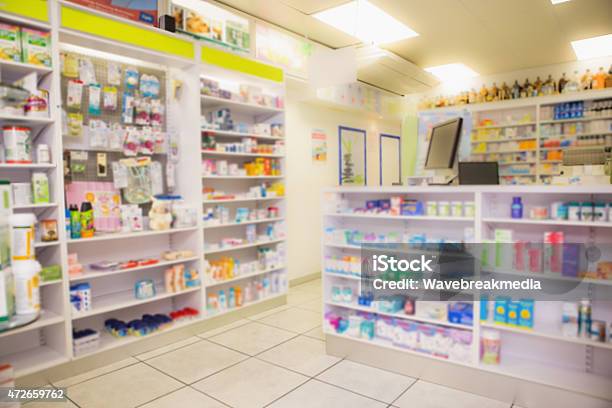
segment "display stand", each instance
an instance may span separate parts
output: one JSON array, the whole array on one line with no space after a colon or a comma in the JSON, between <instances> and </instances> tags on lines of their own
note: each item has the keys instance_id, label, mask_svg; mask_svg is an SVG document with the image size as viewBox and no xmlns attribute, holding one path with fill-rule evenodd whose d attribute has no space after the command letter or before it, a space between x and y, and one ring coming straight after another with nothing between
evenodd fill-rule
<instances>
[{"instance_id":1,"label":"display stand","mask_svg":"<svg viewBox=\"0 0 612 408\"><path fill-rule=\"evenodd\" d=\"M360 285L360 244L338 240L343 230L382 234L397 232L409 235L426 232L428 241L442 239L448 242L491 242L497 228L512 229L514 241L541 242L546 231L564 232L565 241L593 244L609 244L612 240L612 221L550 220L527 219L530 207L549 206L554 202L583 201L612 201L612 189L604 186L550 186L545 189L527 186L429 187L349 188L333 188L323 192L323 271L324 329L330 353L406 374L517 404L568 406L604 406L612 401L612 373L608 370L612 365L612 343L571 336L564 336L561 329L562 301L535 301L533 330L494 323L490 312L487 320L480 320L480 302L474 302L474 325L462 325L421 315L416 301L416 315L407 315L402 312L387 313L371 307L358 305L356 299ZM440 330L452 330L471 334L469 354L456 358L447 350L406 349L390 340L337 333L326 320L331 313L346 317L359 312L373 313L381 318L429 325ZM351 211L352 208L364 208L366 200L389 199L397 196L428 202L474 202L475 216L439 216L433 215L405 216ZM484 329L499 331L501 339L501 359L498 365L485 364L479 359ZM588 286L591 294L608 292L612 289L612 280L549 275L540 275L552 282L575 281ZM593 303L593 318L611 322L612 310L608 301ZM510 205L514 196L521 196L525 205L525 218L510 219ZM332 300L332 287L350 287L355 298L350 302ZM604 260L612 256L608 247L601 245ZM564 391L577 392L585 398L573 397ZM464 381L469 370L471 381ZM535 276L532 272L517 276Z\"/></svg>"},{"instance_id":2,"label":"display stand","mask_svg":"<svg viewBox=\"0 0 612 408\"><path fill-rule=\"evenodd\" d=\"M50 91L50 118L0 117L1 124L16 124L32 127L36 136L35 144L44 143L50 146L52 160L50 164L0 165L0 171L12 182L28 181L32 172L45 172L50 179L51 203L14 206L12 212L33 212L39 217L58 220L59 241L35 243L36 256L43 266L50 264L61 265L62 279L41 283L42 310L39 318L30 324L0 333L0 364L10 363L18 379L53 368L52 376L59 377L124 356L146 351L140 347L156 347L229 319L242 317L284 303L287 289L287 277L284 260L254 272L214 282L206 277L206 260L235 253L244 260L257 260L257 248L283 248L285 239L284 227L277 227L278 236L265 242L258 241L241 247L224 248L205 254L205 243L217 243L230 232L237 234L254 225L259 232L265 232L267 226L281 224L284 219L284 197L249 197L213 201L203 200L202 185L220 185L237 194L260 181L282 183L284 175L284 152L239 154L220 152L202 152L200 122L202 113L213 106L232 105L245 123L284 122L284 107L270 108L250 103L241 103L203 98L200 91L200 76L212 74L224 78L237 78L235 71L207 63L203 53L208 49L193 40L65 2L51 1L45 3L48 7L48 24L17 13L25 11L0 7L0 20L51 31L52 68L0 60L1 79L13 80L29 74L37 75L38 86ZM143 231L97 233L92 237L71 239L65 232L64 177L63 152L87 152L93 159L93 167L86 166L84 177L95 175L96 153L107 153L110 162L122 155L117 149L92 147L87 139L62 135L62 107L66 107L66 79L59 70L61 52L85 54L96 60L97 77L104 83L107 78L102 63L113 62L155 72L163 81L165 117L164 130L176 137L179 158L175 164L176 186L167 192L182 195L185 204L196 209L197 221L194 226L152 231L146 224ZM187 307L197 310L199 316L178 320L161 330L142 336L115 337L106 332L104 323L109 317L129 321L145 314L167 313ZM259 177L202 178L199 170L205 157L216 157L239 163L259 158L277 159L281 163L279 175ZM202 207L224 204L234 207L267 208L272 202L278 208L269 217L203 226ZM210 313L207 309L207 292L243 286L247 283L259 283L262 292L234 308ZM177 292L168 292L164 287L164 270L180 264L198 273L202 284ZM274 72L275 78L262 79L254 72L237 76L248 83L264 84L280 96L284 96L283 70L244 58L243 66L262 66L267 73ZM91 309L77 312L71 310L69 286L86 282L91 285L93 297ZM77 352L73 348L73 331L88 328L101 332L99 343L90 349ZM89 265L103 260L124 261L157 257L156 264L141 263L127 268L104 271L93 270ZM152 279L157 289L154 297L138 299L134 296L134 284L141 279ZM84 269L83 274L69 275L68 254L76 254ZM282 137L258 134L250 136L267 145L283 141ZM163 251L189 251L189 255L176 259L159 259ZM247 135L227 133L218 135L220 141L239 141ZM235 58L231 54L217 49L216 58ZM82 102L87 105L88 91L84 91ZM153 155L165 164L165 155ZM275 283L263 278L277 276ZM270 283L280 284L271 291ZM113 120L105 114L104 120Z\"/></svg>"}]
</instances>

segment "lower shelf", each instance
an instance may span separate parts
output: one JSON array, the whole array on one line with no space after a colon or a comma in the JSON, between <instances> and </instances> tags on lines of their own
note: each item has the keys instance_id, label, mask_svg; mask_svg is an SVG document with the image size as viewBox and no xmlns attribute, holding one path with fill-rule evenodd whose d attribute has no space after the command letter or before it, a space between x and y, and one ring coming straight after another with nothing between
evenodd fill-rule
<instances>
[{"instance_id":1,"label":"lower shelf","mask_svg":"<svg viewBox=\"0 0 612 408\"><path fill-rule=\"evenodd\" d=\"M520 379L543 384L568 390L575 392L608 400L612 400L612 378L563 367L552 366L512 355L502 355L502 362L498 365L492 365L480 364L478 368L491 372L506 375Z\"/></svg>"},{"instance_id":2,"label":"lower shelf","mask_svg":"<svg viewBox=\"0 0 612 408\"><path fill-rule=\"evenodd\" d=\"M12 354L0 357L0 361L11 364L14 369L14 377L21 377L70 361L68 357L47 346L41 346L36 348L27 350Z\"/></svg>"}]
</instances>

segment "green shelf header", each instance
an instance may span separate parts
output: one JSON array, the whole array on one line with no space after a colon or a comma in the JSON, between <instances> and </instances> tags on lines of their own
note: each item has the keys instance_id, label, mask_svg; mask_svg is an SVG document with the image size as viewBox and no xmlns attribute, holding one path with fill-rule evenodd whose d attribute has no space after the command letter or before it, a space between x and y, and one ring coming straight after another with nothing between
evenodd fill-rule
<instances>
[{"instance_id":1,"label":"green shelf header","mask_svg":"<svg viewBox=\"0 0 612 408\"><path fill-rule=\"evenodd\" d=\"M195 55L194 44L187 40L180 39L144 28L107 18L84 11L75 9L70 7L61 6L61 23L62 27L79 31L85 33L162 53L170 55L193 60Z\"/></svg>"},{"instance_id":2,"label":"green shelf header","mask_svg":"<svg viewBox=\"0 0 612 408\"><path fill-rule=\"evenodd\" d=\"M202 62L213 65L266 79L277 82L282 82L284 78L284 74L282 69L257 61L217 49L212 47L201 46L201 56Z\"/></svg>"},{"instance_id":3,"label":"green shelf header","mask_svg":"<svg viewBox=\"0 0 612 408\"><path fill-rule=\"evenodd\" d=\"M0 1L0 11L11 13L27 18L38 20L44 22L49 22L48 4L47 0L9 0L5 1Z\"/></svg>"}]
</instances>

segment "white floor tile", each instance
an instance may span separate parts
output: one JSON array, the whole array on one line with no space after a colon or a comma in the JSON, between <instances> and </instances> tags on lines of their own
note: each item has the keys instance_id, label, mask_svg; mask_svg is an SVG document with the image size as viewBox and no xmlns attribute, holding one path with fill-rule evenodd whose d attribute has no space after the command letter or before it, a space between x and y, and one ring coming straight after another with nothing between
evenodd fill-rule
<instances>
[{"instance_id":1,"label":"white floor tile","mask_svg":"<svg viewBox=\"0 0 612 408\"><path fill-rule=\"evenodd\" d=\"M393 404L400 408L437 408L442 407L465 408L510 408L510 404L469 393L453 389L424 381L418 381Z\"/></svg>"},{"instance_id":2,"label":"white floor tile","mask_svg":"<svg viewBox=\"0 0 612 408\"><path fill-rule=\"evenodd\" d=\"M81 383L68 388L67 392L71 399L79 406L89 408L123 408L134 407L182 387L181 383L142 363L139 363L99 377Z\"/></svg>"},{"instance_id":3,"label":"white floor tile","mask_svg":"<svg viewBox=\"0 0 612 408\"><path fill-rule=\"evenodd\" d=\"M294 308L290 308L278 313L259 319L260 322L276 327L298 333L302 333L310 330L320 325L321 324L322 316L318 313L302 309Z\"/></svg>"},{"instance_id":4,"label":"white floor tile","mask_svg":"<svg viewBox=\"0 0 612 408\"><path fill-rule=\"evenodd\" d=\"M384 402L391 403L412 384L416 381L414 378L409 377L346 360L337 364L317 377L318 379L347 389L352 391Z\"/></svg>"},{"instance_id":5,"label":"white floor tile","mask_svg":"<svg viewBox=\"0 0 612 408\"><path fill-rule=\"evenodd\" d=\"M255 322L252 322L247 324L225 332L216 336L211 337L207 340L220 344L237 351L251 355L255 355L261 352L277 345L295 336L295 334L291 332Z\"/></svg>"},{"instance_id":6,"label":"white floor tile","mask_svg":"<svg viewBox=\"0 0 612 408\"><path fill-rule=\"evenodd\" d=\"M287 296L287 304L291 306L295 306L317 299L321 299L321 293L317 291L307 290L302 291L291 291Z\"/></svg>"},{"instance_id":7,"label":"white floor tile","mask_svg":"<svg viewBox=\"0 0 612 408\"><path fill-rule=\"evenodd\" d=\"M299 388L271 404L269 408L349 408L384 408L388 405L324 383L315 380L311 380Z\"/></svg>"},{"instance_id":8,"label":"white floor tile","mask_svg":"<svg viewBox=\"0 0 612 408\"><path fill-rule=\"evenodd\" d=\"M183 340L181 340L163 347L162 347L134 356L138 359L144 361L164 354L175 350L188 345L195 343L202 340L200 337L193 336Z\"/></svg>"},{"instance_id":9,"label":"white floor tile","mask_svg":"<svg viewBox=\"0 0 612 408\"><path fill-rule=\"evenodd\" d=\"M250 359L245 361L193 385L193 387L235 408L260 408L270 403L306 381L307 377L292 372L256 359Z\"/></svg>"},{"instance_id":10,"label":"white floor tile","mask_svg":"<svg viewBox=\"0 0 612 408\"><path fill-rule=\"evenodd\" d=\"M267 351L259 355L258 358L304 374L311 377L316 375L339 361L341 359L325 354L325 343L319 340L303 336L299 336Z\"/></svg>"},{"instance_id":11,"label":"white floor tile","mask_svg":"<svg viewBox=\"0 0 612 408\"><path fill-rule=\"evenodd\" d=\"M185 408L226 408L226 406L194 389L189 387L186 387L143 405L141 408L178 408L176 407Z\"/></svg>"},{"instance_id":12,"label":"white floor tile","mask_svg":"<svg viewBox=\"0 0 612 408\"><path fill-rule=\"evenodd\" d=\"M280 312L286 310L290 308L288 305L284 305L256 314L252 315L247 318L250 320L258 320L263 319L263 318Z\"/></svg>"},{"instance_id":13,"label":"white floor tile","mask_svg":"<svg viewBox=\"0 0 612 408\"><path fill-rule=\"evenodd\" d=\"M242 325L249 323L249 320L245 319L239 319L229 324L222 326L196 334L200 337L205 338L214 336Z\"/></svg>"},{"instance_id":14,"label":"white floor tile","mask_svg":"<svg viewBox=\"0 0 612 408\"><path fill-rule=\"evenodd\" d=\"M27 403L22 405L22 408L77 408L77 406L69 400L62 402L33 402ZM3 403L0 403L0 407L4 407Z\"/></svg>"},{"instance_id":15,"label":"white floor tile","mask_svg":"<svg viewBox=\"0 0 612 408\"><path fill-rule=\"evenodd\" d=\"M321 326L315 328L304 333L303 335L313 338L319 339L321 340L325 340L325 336L322 330Z\"/></svg>"},{"instance_id":16,"label":"white floor tile","mask_svg":"<svg viewBox=\"0 0 612 408\"><path fill-rule=\"evenodd\" d=\"M71 377L54 382L55 387L69 387L87 380L91 379L128 366L139 363L139 361L131 357L102 367Z\"/></svg>"},{"instance_id":17,"label":"white floor tile","mask_svg":"<svg viewBox=\"0 0 612 408\"><path fill-rule=\"evenodd\" d=\"M295 307L312 311L317 313L322 314L323 304L321 298L317 298L301 304L300 304L296 306Z\"/></svg>"},{"instance_id":18,"label":"white floor tile","mask_svg":"<svg viewBox=\"0 0 612 408\"><path fill-rule=\"evenodd\" d=\"M148 364L187 384L195 382L229 366L247 358L247 356L204 340L160 356L147 361Z\"/></svg>"}]
</instances>

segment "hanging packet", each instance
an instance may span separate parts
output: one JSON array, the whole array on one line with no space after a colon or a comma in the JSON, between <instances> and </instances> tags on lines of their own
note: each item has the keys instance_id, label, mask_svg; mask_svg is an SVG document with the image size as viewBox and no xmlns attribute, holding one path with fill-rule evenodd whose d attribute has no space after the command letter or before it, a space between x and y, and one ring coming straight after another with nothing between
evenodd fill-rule
<instances>
[{"instance_id":1,"label":"hanging packet","mask_svg":"<svg viewBox=\"0 0 612 408\"><path fill-rule=\"evenodd\" d=\"M126 188L128 185L128 173L127 166L120 162L113 162L112 165L113 180L114 188L119 189Z\"/></svg>"},{"instance_id":2,"label":"hanging packet","mask_svg":"<svg viewBox=\"0 0 612 408\"><path fill-rule=\"evenodd\" d=\"M151 187L152 195L158 195L163 194L163 178L162 167L161 162L153 161L150 166Z\"/></svg>"},{"instance_id":3,"label":"hanging packet","mask_svg":"<svg viewBox=\"0 0 612 408\"><path fill-rule=\"evenodd\" d=\"M153 155L154 142L152 129L149 127L143 127L140 132L139 137L140 135L139 154L149 155Z\"/></svg>"},{"instance_id":4,"label":"hanging packet","mask_svg":"<svg viewBox=\"0 0 612 408\"><path fill-rule=\"evenodd\" d=\"M125 138L123 142L123 154L126 156L136 156L138 152L139 146L139 133L138 129L131 127L127 127L125 134Z\"/></svg>"},{"instance_id":5,"label":"hanging packet","mask_svg":"<svg viewBox=\"0 0 612 408\"><path fill-rule=\"evenodd\" d=\"M107 81L109 85L115 86L119 86L121 83L121 65L115 62L108 62L107 67Z\"/></svg>"},{"instance_id":6,"label":"hanging packet","mask_svg":"<svg viewBox=\"0 0 612 408\"><path fill-rule=\"evenodd\" d=\"M89 114L97 116L101 114L101 109L100 105L101 97L101 87L99 84L89 85L89 105L88 110Z\"/></svg>"},{"instance_id":7,"label":"hanging packet","mask_svg":"<svg viewBox=\"0 0 612 408\"><path fill-rule=\"evenodd\" d=\"M137 125L141 125L145 126L150 125L151 121L150 120L151 106L148 99L140 98L135 100L135 122Z\"/></svg>"},{"instance_id":8,"label":"hanging packet","mask_svg":"<svg viewBox=\"0 0 612 408\"><path fill-rule=\"evenodd\" d=\"M71 53L61 53L61 59L62 75L67 78L78 78L79 74L79 64L78 59L76 55Z\"/></svg>"},{"instance_id":9,"label":"hanging packet","mask_svg":"<svg viewBox=\"0 0 612 408\"><path fill-rule=\"evenodd\" d=\"M163 120L164 108L161 102L161 100L157 99L153 99L150 103L151 109L150 120L151 126L162 126Z\"/></svg>"},{"instance_id":10,"label":"hanging packet","mask_svg":"<svg viewBox=\"0 0 612 408\"><path fill-rule=\"evenodd\" d=\"M114 112L117 108L117 88L113 86L105 86L103 89L103 110L105 111Z\"/></svg>"},{"instance_id":11,"label":"hanging packet","mask_svg":"<svg viewBox=\"0 0 612 408\"><path fill-rule=\"evenodd\" d=\"M93 63L90 58L84 57L79 58L79 79L86 85L93 85L99 83L96 79L95 71Z\"/></svg>"},{"instance_id":12,"label":"hanging packet","mask_svg":"<svg viewBox=\"0 0 612 408\"><path fill-rule=\"evenodd\" d=\"M128 90L134 90L138 88L139 78L139 73L136 67L128 67L125 71L125 88Z\"/></svg>"},{"instance_id":13,"label":"hanging packet","mask_svg":"<svg viewBox=\"0 0 612 408\"><path fill-rule=\"evenodd\" d=\"M101 120L95 119L90 119L87 132L89 141L90 147L95 148L99 148L104 149L108 148L108 128L105 122Z\"/></svg>"},{"instance_id":14,"label":"hanging packet","mask_svg":"<svg viewBox=\"0 0 612 408\"><path fill-rule=\"evenodd\" d=\"M134 106L134 96L128 93L123 93L122 122L125 124L133 124Z\"/></svg>"},{"instance_id":15,"label":"hanging packet","mask_svg":"<svg viewBox=\"0 0 612 408\"><path fill-rule=\"evenodd\" d=\"M118 123L113 123L109 130L109 149L114 150L120 150L122 147L122 143L124 139L125 131L122 126Z\"/></svg>"},{"instance_id":16,"label":"hanging packet","mask_svg":"<svg viewBox=\"0 0 612 408\"><path fill-rule=\"evenodd\" d=\"M67 107L70 109L81 110L81 105L83 90L83 82L79 80L69 80L67 87Z\"/></svg>"},{"instance_id":17,"label":"hanging packet","mask_svg":"<svg viewBox=\"0 0 612 408\"><path fill-rule=\"evenodd\" d=\"M68 136L73 137L82 137L83 131L83 115L80 113L68 113Z\"/></svg>"}]
</instances>

